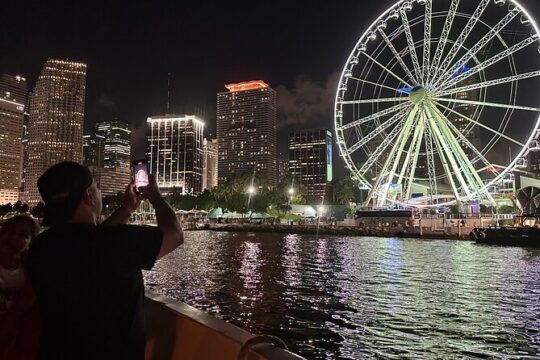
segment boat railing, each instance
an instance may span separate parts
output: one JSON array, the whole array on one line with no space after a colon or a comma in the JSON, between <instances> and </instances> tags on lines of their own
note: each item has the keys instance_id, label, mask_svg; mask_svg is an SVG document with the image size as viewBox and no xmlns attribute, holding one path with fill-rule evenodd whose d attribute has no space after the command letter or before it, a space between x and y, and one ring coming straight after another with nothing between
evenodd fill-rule
<instances>
[{"instance_id":1,"label":"boat railing","mask_svg":"<svg viewBox=\"0 0 540 360\"><path fill-rule=\"evenodd\" d=\"M268 342L256 343L250 340L257 337L247 331L179 301L173 300L146 289L145 307L147 336L146 360L202 360L206 359L235 360L271 360L275 359L286 360L298 360L305 359L295 354Z\"/></svg>"}]
</instances>

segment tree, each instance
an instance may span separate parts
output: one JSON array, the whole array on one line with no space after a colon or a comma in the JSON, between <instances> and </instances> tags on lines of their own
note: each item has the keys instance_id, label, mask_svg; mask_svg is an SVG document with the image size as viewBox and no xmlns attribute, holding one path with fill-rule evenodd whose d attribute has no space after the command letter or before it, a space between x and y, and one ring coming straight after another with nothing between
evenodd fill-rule
<instances>
[{"instance_id":1,"label":"tree","mask_svg":"<svg viewBox=\"0 0 540 360\"><path fill-rule=\"evenodd\" d=\"M335 197L334 201L339 204L349 204L354 197L354 183L350 178L346 178L338 181L335 188Z\"/></svg>"},{"instance_id":2,"label":"tree","mask_svg":"<svg viewBox=\"0 0 540 360\"><path fill-rule=\"evenodd\" d=\"M9 213L13 211L13 207L12 207L11 203L7 203L9 204L0 205L0 216L4 216Z\"/></svg>"},{"instance_id":3,"label":"tree","mask_svg":"<svg viewBox=\"0 0 540 360\"><path fill-rule=\"evenodd\" d=\"M22 213L23 206L20 200L18 201L17 201L13 207L13 211L17 213Z\"/></svg>"}]
</instances>

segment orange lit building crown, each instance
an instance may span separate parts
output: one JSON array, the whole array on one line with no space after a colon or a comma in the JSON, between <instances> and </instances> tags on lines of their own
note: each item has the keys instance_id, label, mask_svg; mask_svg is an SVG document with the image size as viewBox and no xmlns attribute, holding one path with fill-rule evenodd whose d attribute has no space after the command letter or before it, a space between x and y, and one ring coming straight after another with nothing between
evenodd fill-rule
<instances>
[{"instance_id":1,"label":"orange lit building crown","mask_svg":"<svg viewBox=\"0 0 540 360\"><path fill-rule=\"evenodd\" d=\"M254 80L252 81L233 84L228 84L224 86L228 89L228 90L232 92L236 92L250 90L254 90L263 88L267 88L268 86L264 81L260 80Z\"/></svg>"}]
</instances>

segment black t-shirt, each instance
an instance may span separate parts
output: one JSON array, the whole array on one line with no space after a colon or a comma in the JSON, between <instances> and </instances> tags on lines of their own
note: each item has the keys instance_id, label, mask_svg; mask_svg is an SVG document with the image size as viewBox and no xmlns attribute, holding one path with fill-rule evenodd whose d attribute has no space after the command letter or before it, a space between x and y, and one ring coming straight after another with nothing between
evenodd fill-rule
<instances>
[{"instance_id":1,"label":"black t-shirt","mask_svg":"<svg viewBox=\"0 0 540 360\"><path fill-rule=\"evenodd\" d=\"M28 256L28 272L39 302L42 320L42 332L40 346L40 359L143 359L145 342L143 305L144 289L141 269L151 269L156 261L164 235L159 228L126 225L96 226L91 224L73 223L51 228L41 234L32 242Z\"/></svg>"}]
</instances>

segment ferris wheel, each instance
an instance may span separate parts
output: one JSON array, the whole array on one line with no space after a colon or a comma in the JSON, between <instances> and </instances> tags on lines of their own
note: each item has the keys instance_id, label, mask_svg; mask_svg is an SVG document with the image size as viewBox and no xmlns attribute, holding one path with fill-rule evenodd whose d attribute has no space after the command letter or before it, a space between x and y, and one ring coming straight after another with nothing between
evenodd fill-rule
<instances>
[{"instance_id":1,"label":"ferris wheel","mask_svg":"<svg viewBox=\"0 0 540 360\"><path fill-rule=\"evenodd\" d=\"M528 171L528 152L540 150L539 136L540 114L540 33L535 21L516 0L401 0L385 11L363 34L348 58L339 80L335 103L335 131L340 153L351 173L351 178L370 193L364 205L386 206L390 204L433 207L455 203L476 201L493 203L515 171Z\"/></svg>"}]
</instances>

